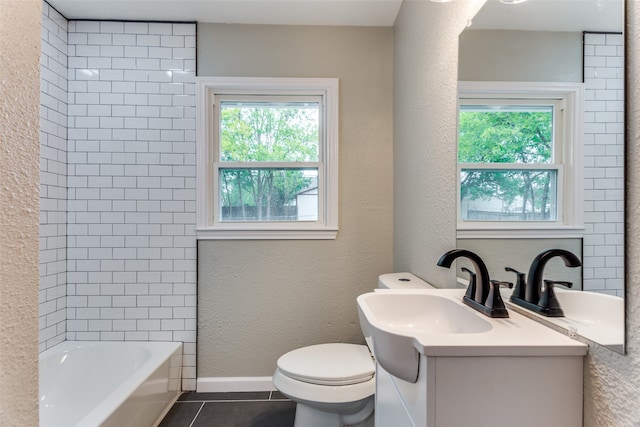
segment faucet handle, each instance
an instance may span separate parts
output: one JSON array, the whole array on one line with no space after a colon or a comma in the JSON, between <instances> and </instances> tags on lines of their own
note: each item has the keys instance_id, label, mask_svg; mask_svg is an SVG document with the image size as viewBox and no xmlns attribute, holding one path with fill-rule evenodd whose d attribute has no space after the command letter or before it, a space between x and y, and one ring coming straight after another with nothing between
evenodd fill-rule
<instances>
[{"instance_id":1,"label":"faucet handle","mask_svg":"<svg viewBox=\"0 0 640 427\"><path fill-rule=\"evenodd\" d=\"M517 275L517 279L514 290L512 294L512 298L516 298L525 299L525 273L520 272L510 267L505 267L505 271L512 272Z\"/></svg>"},{"instance_id":2,"label":"faucet handle","mask_svg":"<svg viewBox=\"0 0 640 427\"><path fill-rule=\"evenodd\" d=\"M553 286L556 285L560 285L568 288L572 288L573 284L573 282L566 281L552 280L546 279L544 280L545 284L545 288L549 285Z\"/></svg>"},{"instance_id":3,"label":"faucet handle","mask_svg":"<svg viewBox=\"0 0 640 427\"><path fill-rule=\"evenodd\" d=\"M555 285L559 285L564 286L570 288L573 286L573 282L552 280L545 279L544 282L545 286L539 300L538 305L542 308L549 311L555 317L563 317L564 314L559 304L555 295L554 288Z\"/></svg>"},{"instance_id":4,"label":"faucet handle","mask_svg":"<svg viewBox=\"0 0 640 427\"><path fill-rule=\"evenodd\" d=\"M473 300L475 298L476 288L476 273L472 271L465 267L462 267L461 270L468 273L469 275L469 281L465 295L467 297Z\"/></svg>"},{"instance_id":5,"label":"faucet handle","mask_svg":"<svg viewBox=\"0 0 640 427\"><path fill-rule=\"evenodd\" d=\"M508 313L505 307L499 291L500 286L504 286L509 288L513 288L513 283L509 282L494 280L490 280L490 290L487 298L484 304L492 313L492 317L509 317Z\"/></svg>"}]
</instances>

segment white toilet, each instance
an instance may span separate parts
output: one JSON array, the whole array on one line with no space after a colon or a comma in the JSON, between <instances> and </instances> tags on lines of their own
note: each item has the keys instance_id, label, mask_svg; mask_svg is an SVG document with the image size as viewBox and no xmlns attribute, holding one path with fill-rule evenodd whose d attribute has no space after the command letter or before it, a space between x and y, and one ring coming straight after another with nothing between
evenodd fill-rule
<instances>
[{"instance_id":1,"label":"white toilet","mask_svg":"<svg viewBox=\"0 0 640 427\"><path fill-rule=\"evenodd\" d=\"M374 427L375 362L367 346L363 345L338 343L329 343L309 346L290 351L279 358L272 382L278 390L297 404L294 427ZM430 287L427 283L409 273L392 273L379 276L378 288L418 288Z\"/></svg>"}]
</instances>

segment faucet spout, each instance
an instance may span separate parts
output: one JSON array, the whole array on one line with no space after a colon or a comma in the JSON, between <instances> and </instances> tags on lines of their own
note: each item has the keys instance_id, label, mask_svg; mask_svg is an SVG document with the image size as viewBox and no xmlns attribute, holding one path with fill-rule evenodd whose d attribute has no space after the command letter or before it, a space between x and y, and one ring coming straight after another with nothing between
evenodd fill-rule
<instances>
[{"instance_id":1,"label":"faucet spout","mask_svg":"<svg viewBox=\"0 0 640 427\"><path fill-rule=\"evenodd\" d=\"M490 281L488 270L482 259L476 254L468 250L462 249L455 249L447 252L441 256L437 263L438 266L449 268L455 259L462 257L469 259L473 265L475 273L466 268L461 269L470 274L469 284L467 291L462 300L463 303L482 313L487 316L495 318L507 318L509 315L500 296L499 289L500 286L507 286L512 287L511 283L495 281Z\"/></svg>"},{"instance_id":2,"label":"faucet spout","mask_svg":"<svg viewBox=\"0 0 640 427\"><path fill-rule=\"evenodd\" d=\"M524 292L520 289L519 291L512 294L510 299L512 303L547 317L563 317L564 313L559 304L555 296L553 288L555 284L559 284L567 287L571 287L572 283L563 281L551 280L545 280L544 292L542 289L543 273L546 265L549 260L555 257L560 257L564 262L567 267L579 267L582 265L578 257L569 251L561 249L551 249L542 252L534 258L529 270ZM519 281L521 277L519 272Z\"/></svg>"},{"instance_id":3,"label":"faucet spout","mask_svg":"<svg viewBox=\"0 0 640 427\"><path fill-rule=\"evenodd\" d=\"M490 285L490 280L488 270L483 260L475 253L465 249L454 249L443 254L437 263L438 266L450 268L454 260L460 257L468 258L475 270L476 284L475 294L473 299L480 304L484 304L489 293Z\"/></svg>"},{"instance_id":4,"label":"faucet spout","mask_svg":"<svg viewBox=\"0 0 640 427\"><path fill-rule=\"evenodd\" d=\"M560 257L564 262L565 266L570 267L579 267L582 265L578 257L571 252L563 249L550 249L540 253L532 262L528 273L526 290L525 293L525 300L534 304L538 304L542 288L543 274L545 266L549 260L555 257Z\"/></svg>"}]
</instances>

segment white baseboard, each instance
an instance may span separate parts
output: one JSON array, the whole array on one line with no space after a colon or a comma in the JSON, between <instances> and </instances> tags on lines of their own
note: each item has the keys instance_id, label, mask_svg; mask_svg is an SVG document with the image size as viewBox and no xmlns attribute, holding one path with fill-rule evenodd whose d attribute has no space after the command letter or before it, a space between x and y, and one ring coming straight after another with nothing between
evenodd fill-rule
<instances>
[{"instance_id":1,"label":"white baseboard","mask_svg":"<svg viewBox=\"0 0 640 427\"><path fill-rule=\"evenodd\" d=\"M198 392L243 392L266 391L272 391L276 390L271 376L267 376L263 377L197 377L196 390Z\"/></svg>"}]
</instances>

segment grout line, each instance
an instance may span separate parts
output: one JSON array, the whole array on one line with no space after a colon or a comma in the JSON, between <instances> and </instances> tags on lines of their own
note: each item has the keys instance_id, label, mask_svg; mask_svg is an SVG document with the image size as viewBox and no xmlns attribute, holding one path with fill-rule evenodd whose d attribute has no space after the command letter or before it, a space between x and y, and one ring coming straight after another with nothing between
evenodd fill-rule
<instances>
[{"instance_id":1,"label":"grout line","mask_svg":"<svg viewBox=\"0 0 640 427\"><path fill-rule=\"evenodd\" d=\"M281 398L275 399L223 399L205 400L201 399L191 400L182 400L175 403L196 403L200 402L205 403L214 403L218 402L222 403L243 402L257 402L280 401L288 401L291 399Z\"/></svg>"},{"instance_id":2,"label":"grout line","mask_svg":"<svg viewBox=\"0 0 640 427\"><path fill-rule=\"evenodd\" d=\"M189 425L188 427L193 427L194 424L201 411L205 404L204 402L203 402L200 407L198 411L194 417L192 421Z\"/></svg>"}]
</instances>

